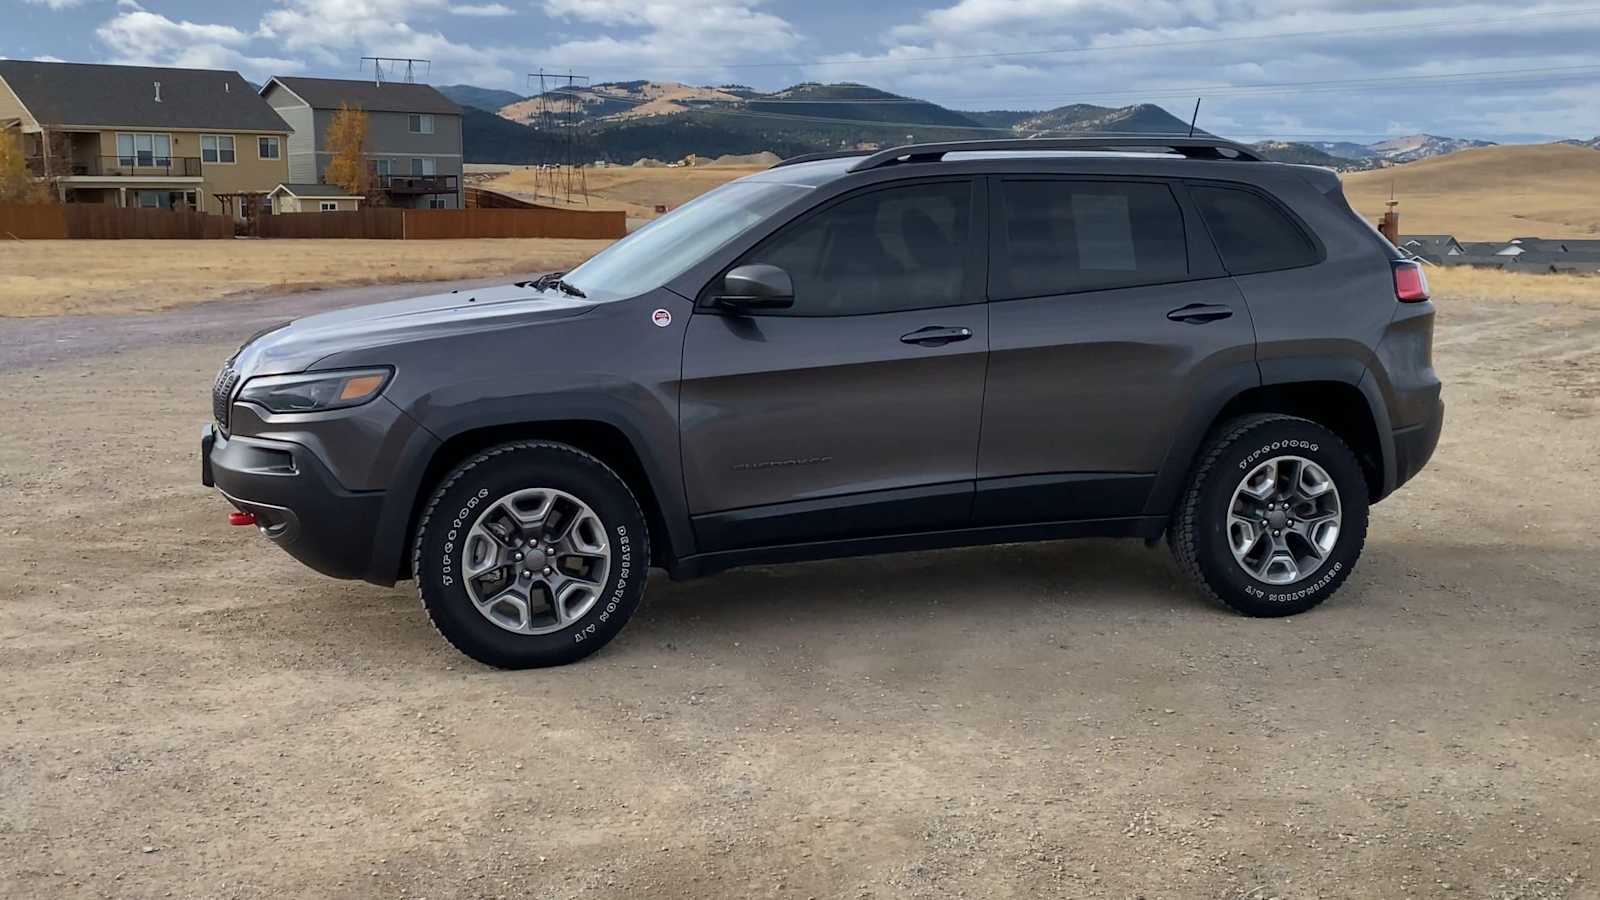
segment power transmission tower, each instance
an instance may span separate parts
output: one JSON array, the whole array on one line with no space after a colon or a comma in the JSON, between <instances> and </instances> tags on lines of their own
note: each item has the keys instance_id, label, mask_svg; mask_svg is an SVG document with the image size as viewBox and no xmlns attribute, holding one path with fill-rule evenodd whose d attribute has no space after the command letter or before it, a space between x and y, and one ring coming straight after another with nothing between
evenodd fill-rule
<instances>
[{"instance_id":1,"label":"power transmission tower","mask_svg":"<svg viewBox=\"0 0 1600 900\"><path fill-rule=\"evenodd\" d=\"M529 89L537 79L538 88L535 107L535 127L543 136L536 155L539 160L535 173L535 199L547 191L551 200L573 204L575 192L586 206L589 202L583 146L580 137L582 114L582 101L576 89L579 82L588 83L590 77L568 73L563 76L541 70L527 75Z\"/></svg>"},{"instance_id":2,"label":"power transmission tower","mask_svg":"<svg viewBox=\"0 0 1600 900\"><path fill-rule=\"evenodd\" d=\"M423 66L425 79L431 70L431 60L426 59L373 56L363 56L361 60L362 67L369 63L373 65L375 83L382 84L385 79L383 68L386 63L394 69L403 63L405 67L404 83L415 83L416 68L419 63Z\"/></svg>"}]
</instances>

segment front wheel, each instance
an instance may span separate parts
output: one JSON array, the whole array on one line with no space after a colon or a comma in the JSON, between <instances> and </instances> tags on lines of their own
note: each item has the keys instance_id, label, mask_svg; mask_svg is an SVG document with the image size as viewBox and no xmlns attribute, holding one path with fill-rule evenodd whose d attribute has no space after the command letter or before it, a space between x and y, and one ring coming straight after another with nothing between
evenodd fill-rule
<instances>
[{"instance_id":1,"label":"front wheel","mask_svg":"<svg viewBox=\"0 0 1600 900\"><path fill-rule=\"evenodd\" d=\"M642 600L650 556L645 518L627 484L601 461L568 445L546 442L517 442L496 447L467 460L446 477L432 495L418 528L412 557L419 596L436 629L458 650L487 665L512 669L558 665L576 661L600 648L618 633Z\"/></svg>"},{"instance_id":2,"label":"front wheel","mask_svg":"<svg viewBox=\"0 0 1600 900\"><path fill-rule=\"evenodd\" d=\"M1247 616L1268 617L1292 615L1314 607L1333 594L1351 573L1362 551L1368 524L1368 487L1358 460L1337 434L1313 421L1282 415L1253 415L1230 422L1207 444L1183 494L1169 530L1169 540L1178 563L1204 594Z\"/></svg>"}]
</instances>

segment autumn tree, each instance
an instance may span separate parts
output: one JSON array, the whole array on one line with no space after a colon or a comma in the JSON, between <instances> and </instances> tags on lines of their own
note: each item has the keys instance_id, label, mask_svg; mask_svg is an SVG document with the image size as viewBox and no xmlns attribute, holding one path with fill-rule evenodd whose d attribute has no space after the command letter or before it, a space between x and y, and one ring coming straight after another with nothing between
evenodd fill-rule
<instances>
[{"instance_id":1,"label":"autumn tree","mask_svg":"<svg viewBox=\"0 0 1600 900\"><path fill-rule=\"evenodd\" d=\"M368 196L372 186L372 174L366 158L366 146L368 130L368 117L362 108L341 104L329 127L328 148L332 156L324 176L326 182L344 189L349 195Z\"/></svg>"},{"instance_id":2,"label":"autumn tree","mask_svg":"<svg viewBox=\"0 0 1600 900\"><path fill-rule=\"evenodd\" d=\"M0 131L0 203L35 203L46 202L51 198L48 187L36 180L29 168L20 132L7 129Z\"/></svg>"}]
</instances>

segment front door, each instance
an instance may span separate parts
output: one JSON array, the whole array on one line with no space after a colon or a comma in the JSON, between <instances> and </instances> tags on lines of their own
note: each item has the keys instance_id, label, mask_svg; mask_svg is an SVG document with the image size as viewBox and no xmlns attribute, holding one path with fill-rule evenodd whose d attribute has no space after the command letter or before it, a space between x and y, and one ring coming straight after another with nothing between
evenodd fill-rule
<instances>
[{"instance_id":1,"label":"front door","mask_svg":"<svg viewBox=\"0 0 1600 900\"><path fill-rule=\"evenodd\" d=\"M768 263L788 271L796 288L793 308L750 315L724 315L701 304L687 328L680 413L685 482L698 542L708 551L964 527L970 515L988 342L981 273L984 248L971 178L914 182L856 193L807 214L749 252L735 264Z\"/></svg>"},{"instance_id":2,"label":"front door","mask_svg":"<svg viewBox=\"0 0 1600 900\"><path fill-rule=\"evenodd\" d=\"M1224 383L1242 388L1256 383L1255 336L1249 313L1235 284L1224 273L1197 217L1185 214L1173 187L1161 181L1025 178L996 179L992 189L991 352L974 517L979 526L1141 515L1170 448L1201 395Z\"/></svg>"}]
</instances>

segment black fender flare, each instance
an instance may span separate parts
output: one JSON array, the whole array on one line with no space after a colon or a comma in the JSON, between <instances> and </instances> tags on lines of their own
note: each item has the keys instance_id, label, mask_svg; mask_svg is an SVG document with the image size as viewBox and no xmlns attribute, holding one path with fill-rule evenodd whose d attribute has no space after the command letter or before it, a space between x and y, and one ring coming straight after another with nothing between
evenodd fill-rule
<instances>
[{"instance_id":1,"label":"black fender flare","mask_svg":"<svg viewBox=\"0 0 1600 900\"><path fill-rule=\"evenodd\" d=\"M1207 389L1198 394L1163 463L1144 510L1146 516L1169 516L1194 466L1195 457L1227 406L1246 392L1255 388L1314 382L1336 382L1352 386L1362 395L1373 421L1381 457L1382 483L1376 497L1380 499L1393 491L1396 483L1396 459L1393 433L1383 394L1377 379L1362 361L1349 357L1321 356L1264 360L1222 369L1210 380Z\"/></svg>"},{"instance_id":2,"label":"black fender flare","mask_svg":"<svg viewBox=\"0 0 1600 900\"><path fill-rule=\"evenodd\" d=\"M663 459L621 400L604 391L542 396L536 402L512 398L491 398L452 409L448 417L429 417L419 420L427 440L413 440L392 478L378 521L373 556L366 581L391 586L400 572L403 555L409 551L406 541L426 478L438 452L453 439L485 429L538 429L540 425L587 424L609 427L622 435L639 461L650 492L668 532L666 536L673 557L693 554L695 546L690 527L678 458ZM673 439L665 445L675 452L678 447L674 423ZM528 415L530 406L537 410L537 416Z\"/></svg>"}]
</instances>

